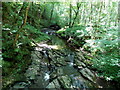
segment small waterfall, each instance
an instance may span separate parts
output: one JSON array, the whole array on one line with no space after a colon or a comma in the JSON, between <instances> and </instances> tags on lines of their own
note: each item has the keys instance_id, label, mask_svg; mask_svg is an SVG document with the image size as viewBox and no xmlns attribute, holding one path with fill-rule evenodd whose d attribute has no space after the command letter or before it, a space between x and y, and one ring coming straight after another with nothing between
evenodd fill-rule
<instances>
[{"instance_id":1,"label":"small waterfall","mask_svg":"<svg viewBox=\"0 0 120 90\"><path fill-rule=\"evenodd\" d=\"M49 34L49 32L47 31L44 33Z\"/></svg>"},{"instance_id":2,"label":"small waterfall","mask_svg":"<svg viewBox=\"0 0 120 90\"><path fill-rule=\"evenodd\" d=\"M45 73L44 80L45 78L45 82L46 81L50 79L50 77L49 73Z\"/></svg>"},{"instance_id":3,"label":"small waterfall","mask_svg":"<svg viewBox=\"0 0 120 90\"><path fill-rule=\"evenodd\" d=\"M45 51L43 51L44 57L47 58L48 58L47 52Z\"/></svg>"},{"instance_id":4,"label":"small waterfall","mask_svg":"<svg viewBox=\"0 0 120 90\"><path fill-rule=\"evenodd\" d=\"M75 54L71 53L69 54L68 55L68 60L70 61L69 66L73 66L74 64L74 55Z\"/></svg>"}]
</instances>

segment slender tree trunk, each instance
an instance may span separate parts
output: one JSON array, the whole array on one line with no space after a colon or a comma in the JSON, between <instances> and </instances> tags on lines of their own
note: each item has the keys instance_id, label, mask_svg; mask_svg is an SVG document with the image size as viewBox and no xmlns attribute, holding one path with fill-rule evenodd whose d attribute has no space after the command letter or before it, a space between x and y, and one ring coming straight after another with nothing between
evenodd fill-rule
<instances>
[{"instance_id":1,"label":"slender tree trunk","mask_svg":"<svg viewBox=\"0 0 120 90\"><path fill-rule=\"evenodd\" d=\"M27 21L28 11L30 7L30 1L26 9L24 22L23 23L21 26L21 27L18 31L15 38L13 45L13 48L15 46L20 34L18 33L21 32L23 28L26 24Z\"/></svg>"},{"instance_id":2,"label":"slender tree trunk","mask_svg":"<svg viewBox=\"0 0 120 90\"><path fill-rule=\"evenodd\" d=\"M71 26L72 28L74 24L77 17L79 13L79 10L81 5L78 1L77 3L77 11L75 12L75 16L72 23L71 22Z\"/></svg>"},{"instance_id":3,"label":"slender tree trunk","mask_svg":"<svg viewBox=\"0 0 120 90\"><path fill-rule=\"evenodd\" d=\"M90 8L91 13L90 11L90 17L89 22L92 23L92 16L93 18L92 13L93 15L92 7L92 3L91 1L90 6L91 10Z\"/></svg>"},{"instance_id":4,"label":"slender tree trunk","mask_svg":"<svg viewBox=\"0 0 120 90\"><path fill-rule=\"evenodd\" d=\"M53 5L51 12L50 18L50 22L51 22L54 10L54 2Z\"/></svg>"},{"instance_id":5,"label":"slender tree trunk","mask_svg":"<svg viewBox=\"0 0 120 90\"><path fill-rule=\"evenodd\" d=\"M72 7L71 2L69 7L70 7L69 19L69 29L71 27L71 23L72 17Z\"/></svg>"},{"instance_id":6,"label":"slender tree trunk","mask_svg":"<svg viewBox=\"0 0 120 90\"><path fill-rule=\"evenodd\" d=\"M80 23L83 24L83 20L84 14L84 3L82 3L81 15Z\"/></svg>"}]
</instances>

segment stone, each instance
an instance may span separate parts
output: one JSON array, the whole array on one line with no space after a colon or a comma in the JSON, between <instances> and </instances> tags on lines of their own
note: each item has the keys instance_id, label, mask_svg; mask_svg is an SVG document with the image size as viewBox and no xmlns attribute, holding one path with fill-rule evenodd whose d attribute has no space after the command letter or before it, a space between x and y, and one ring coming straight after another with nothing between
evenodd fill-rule
<instances>
[{"instance_id":1,"label":"stone","mask_svg":"<svg viewBox=\"0 0 120 90\"><path fill-rule=\"evenodd\" d=\"M16 84L12 87L13 89L14 90L14 88L17 89L24 88L29 84L25 82L16 82L18 83L14 83Z\"/></svg>"},{"instance_id":2,"label":"stone","mask_svg":"<svg viewBox=\"0 0 120 90\"><path fill-rule=\"evenodd\" d=\"M56 59L56 63L58 63L62 65L66 65L67 63L65 61L64 57L61 57Z\"/></svg>"},{"instance_id":3,"label":"stone","mask_svg":"<svg viewBox=\"0 0 120 90\"><path fill-rule=\"evenodd\" d=\"M75 64L78 66L86 67L86 65L82 62L79 60L75 59Z\"/></svg>"},{"instance_id":4,"label":"stone","mask_svg":"<svg viewBox=\"0 0 120 90\"><path fill-rule=\"evenodd\" d=\"M57 75L60 76L64 74L62 73L64 73L62 68L58 68L57 71Z\"/></svg>"},{"instance_id":5,"label":"stone","mask_svg":"<svg viewBox=\"0 0 120 90\"><path fill-rule=\"evenodd\" d=\"M60 85L57 79L54 80L50 83L49 84L46 88L52 88L52 89L56 88L60 88Z\"/></svg>"},{"instance_id":6,"label":"stone","mask_svg":"<svg viewBox=\"0 0 120 90\"><path fill-rule=\"evenodd\" d=\"M71 88L71 78L67 75L59 77L58 78L59 82L60 82L62 87L65 88Z\"/></svg>"},{"instance_id":7,"label":"stone","mask_svg":"<svg viewBox=\"0 0 120 90\"><path fill-rule=\"evenodd\" d=\"M92 82L96 82L95 81L93 77L95 77L93 73L87 68L83 68L83 69L78 71L86 78L90 81Z\"/></svg>"}]
</instances>

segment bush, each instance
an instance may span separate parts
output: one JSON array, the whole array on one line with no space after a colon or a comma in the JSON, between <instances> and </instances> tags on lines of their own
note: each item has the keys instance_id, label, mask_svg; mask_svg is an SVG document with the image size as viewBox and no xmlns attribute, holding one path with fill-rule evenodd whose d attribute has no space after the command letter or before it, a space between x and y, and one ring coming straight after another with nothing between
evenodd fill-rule
<instances>
[{"instance_id":1,"label":"bush","mask_svg":"<svg viewBox=\"0 0 120 90\"><path fill-rule=\"evenodd\" d=\"M63 29L62 29L58 31L58 34L70 41L72 42L72 45L76 46L80 46L77 48L81 48L80 47L89 52L93 57L94 58L87 58L91 60L92 67L97 69L100 72L99 75L105 77L107 81L108 80L113 80L120 81L120 59L119 61L120 56L118 54L119 50L118 39L117 27L112 27L106 28L106 26L101 26L97 27L91 26L85 26L77 25L71 28Z\"/></svg>"}]
</instances>

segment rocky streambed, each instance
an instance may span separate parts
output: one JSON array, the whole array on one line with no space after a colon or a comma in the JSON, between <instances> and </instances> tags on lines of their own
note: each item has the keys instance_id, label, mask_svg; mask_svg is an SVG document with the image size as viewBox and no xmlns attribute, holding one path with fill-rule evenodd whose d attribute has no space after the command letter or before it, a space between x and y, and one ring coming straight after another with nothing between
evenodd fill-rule
<instances>
[{"instance_id":1,"label":"rocky streambed","mask_svg":"<svg viewBox=\"0 0 120 90\"><path fill-rule=\"evenodd\" d=\"M52 34L51 35L51 40L48 42L40 43L36 43L37 47L36 45L34 52L33 50L31 56L32 62L27 69L24 74L24 80L18 81L11 85L9 89L11 90L15 89L16 90L22 88L26 89L24 90L29 90L29 88L40 88L55 89L74 88L78 89L97 88L109 88L110 86L108 83L101 79L97 77L96 73L88 68L88 66L83 62L85 59L83 54L79 51L72 50L72 49L68 47L64 40L63 40L56 36ZM49 32L50 34L50 31ZM53 34L53 31L52 32Z\"/></svg>"}]
</instances>

